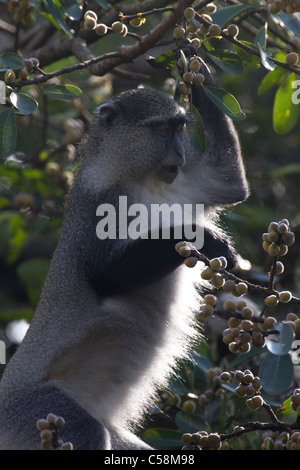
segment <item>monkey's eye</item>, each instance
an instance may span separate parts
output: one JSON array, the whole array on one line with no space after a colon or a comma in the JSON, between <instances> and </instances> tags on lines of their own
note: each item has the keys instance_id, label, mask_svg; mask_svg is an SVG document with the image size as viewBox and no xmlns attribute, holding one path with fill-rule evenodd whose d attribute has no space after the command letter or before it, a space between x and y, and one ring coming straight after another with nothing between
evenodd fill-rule
<instances>
[{"instance_id":1,"label":"monkey's eye","mask_svg":"<svg viewBox=\"0 0 300 470\"><path fill-rule=\"evenodd\" d=\"M170 133L170 128L166 126L164 127L162 127L158 129L159 134L164 137L168 136Z\"/></svg>"},{"instance_id":2,"label":"monkey's eye","mask_svg":"<svg viewBox=\"0 0 300 470\"><path fill-rule=\"evenodd\" d=\"M182 124L181 124L177 126L176 130L177 134L181 134L182 133L184 129L184 125Z\"/></svg>"}]
</instances>

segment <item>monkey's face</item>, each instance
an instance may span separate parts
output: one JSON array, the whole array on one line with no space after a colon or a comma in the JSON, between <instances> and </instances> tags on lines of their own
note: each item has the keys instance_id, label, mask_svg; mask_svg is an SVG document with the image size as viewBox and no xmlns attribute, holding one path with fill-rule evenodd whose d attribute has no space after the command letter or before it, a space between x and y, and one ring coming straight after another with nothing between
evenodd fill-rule
<instances>
[{"instance_id":1,"label":"monkey's face","mask_svg":"<svg viewBox=\"0 0 300 470\"><path fill-rule=\"evenodd\" d=\"M141 183L150 177L170 185L176 178L180 170L186 164L185 145L185 134L184 129L187 118L185 114L169 96L164 93L152 90L138 89L118 95L100 107L97 112L91 128L87 147L94 149L91 157L94 166L98 163L107 179L116 183L136 182ZM94 167L94 172L100 172ZM87 155L87 151L83 152Z\"/></svg>"}]
</instances>

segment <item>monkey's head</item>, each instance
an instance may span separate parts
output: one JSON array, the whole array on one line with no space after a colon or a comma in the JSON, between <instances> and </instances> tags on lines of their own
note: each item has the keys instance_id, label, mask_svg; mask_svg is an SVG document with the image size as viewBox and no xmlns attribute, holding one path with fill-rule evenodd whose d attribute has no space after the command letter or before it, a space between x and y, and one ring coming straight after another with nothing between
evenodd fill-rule
<instances>
[{"instance_id":1,"label":"monkey's head","mask_svg":"<svg viewBox=\"0 0 300 470\"><path fill-rule=\"evenodd\" d=\"M173 99L163 92L149 89L135 89L120 94L110 99L98 108L91 124L89 134L82 147L82 153L95 163L97 158L101 172L105 172L106 180L112 182L141 182L150 175L156 176L161 181L167 184L172 183L176 177L180 167L186 163L184 126L188 119L186 115Z\"/></svg>"}]
</instances>

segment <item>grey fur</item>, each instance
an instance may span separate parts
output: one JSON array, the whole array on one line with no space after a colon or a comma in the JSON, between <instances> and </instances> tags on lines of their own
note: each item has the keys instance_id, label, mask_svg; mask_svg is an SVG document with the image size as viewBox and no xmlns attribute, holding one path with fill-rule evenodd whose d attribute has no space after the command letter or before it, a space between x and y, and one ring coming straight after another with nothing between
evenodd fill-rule
<instances>
[{"instance_id":1,"label":"grey fur","mask_svg":"<svg viewBox=\"0 0 300 470\"><path fill-rule=\"evenodd\" d=\"M137 258L134 264L126 263L116 281L122 286L113 293L102 286L115 286L115 275L128 251L135 248L135 240L116 240L111 244L99 243L95 236L97 205L104 201L114 203L119 195L127 195L130 203L141 202L149 205L154 202L205 203L208 209L208 225L212 224L218 207L243 200L248 193L237 135L229 119L216 110L199 89L197 101L207 129L208 150L201 156L191 146L185 134L166 150L160 140L154 137L152 124L166 123L183 118L183 111L163 92L142 89L131 91L113 98L96 112L88 134L81 146L82 163L67 200L63 228L34 319L24 340L6 368L0 387L0 449L36 449L40 447L39 434L35 426L36 420L45 417L49 412L62 415L67 422L63 437L79 449L141 449L149 447L130 432L131 425L136 425L154 397L158 388L166 386L178 360L187 355L196 336L193 326L193 310L199 305L193 282L200 280L198 268L190 270L181 265L174 249L175 268L161 265L162 273L148 279L147 269L143 270L143 256ZM171 184L158 179L157 172L163 165L179 165L178 175ZM127 286L127 269L134 276L139 268L145 277L140 284L138 274L136 284Z\"/></svg>"}]
</instances>

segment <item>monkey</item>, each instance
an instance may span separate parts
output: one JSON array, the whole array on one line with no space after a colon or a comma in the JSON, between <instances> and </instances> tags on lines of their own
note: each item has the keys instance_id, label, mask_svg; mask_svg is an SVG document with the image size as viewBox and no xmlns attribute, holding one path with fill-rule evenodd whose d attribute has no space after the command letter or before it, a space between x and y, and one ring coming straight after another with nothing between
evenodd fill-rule
<instances>
[{"instance_id":1,"label":"monkey","mask_svg":"<svg viewBox=\"0 0 300 470\"><path fill-rule=\"evenodd\" d=\"M141 202L146 208L158 203L205 204L204 243L201 251L208 257L225 256L231 268L235 265L235 251L229 236L218 227L219 209L244 201L249 193L238 136L231 121L205 95L202 86L193 84L193 103L202 116L206 132L207 148L202 154L192 146L186 130L189 116L166 92L153 89L139 88L123 92L109 99L98 107L78 151L81 163L66 200L62 230L33 320L23 341L7 365L0 386L0 449L40 450L40 438L35 422L51 413L63 416L66 423L61 436L64 441L71 441L75 450L150 450L150 446L137 437L134 430L162 387L166 387L180 359L187 357L198 335L194 325L194 313L199 303L198 285L200 281L200 268L187 269L174 247L176 240L172 223L169 237L120 237L120 227L115 238L99 238L96 232L98 207L116 207L117 219L120 215L119 198L126 196L130 208ZM207 84L214 83L212 75L203 63L201 69ZM188 45L184 53L193 53Z\"/></svg>"}]
</instances>

